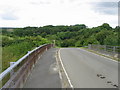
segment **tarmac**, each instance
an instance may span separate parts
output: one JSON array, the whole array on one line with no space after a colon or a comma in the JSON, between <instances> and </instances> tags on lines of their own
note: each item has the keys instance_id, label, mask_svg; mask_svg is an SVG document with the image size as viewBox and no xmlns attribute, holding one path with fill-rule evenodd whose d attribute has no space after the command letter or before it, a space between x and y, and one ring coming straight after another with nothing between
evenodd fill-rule
<instances>
[{"instance_id":1,"label":"tarmac","mask_svg":"<svg viewBox=\"0 0 120 90\"><path fill-rule=\"evenodd\" d=\"M35 65L32 71L31 72L31 73L27 79L25 84L23 88L60 88L62 87L61 82L59 75L58 64L57 66L56 57L55 58L57 49L53 48L52 48L47 51L45 51Z\"/></svg>"}]
</instances>

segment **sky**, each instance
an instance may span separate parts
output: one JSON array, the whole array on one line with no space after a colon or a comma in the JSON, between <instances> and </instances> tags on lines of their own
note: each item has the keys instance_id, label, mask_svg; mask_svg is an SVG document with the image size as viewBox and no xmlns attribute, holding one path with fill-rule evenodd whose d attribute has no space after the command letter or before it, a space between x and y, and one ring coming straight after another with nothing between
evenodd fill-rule
<instances>
[{"instance_id":1,"label":"sky","mask_svg":"<svg viewBox=\"0 0 120 90\"><path fill-rule=\"evenodd\" d=\"M0 27L19 27L34 26L41 27L39 26L52 25L71 25L80 24L84 24L89 27L94 27L102 25L103 23L107 23L111 25L113 27L118 26L118 1L120 0L0 0Z\"/></svg>"}]
</instances>

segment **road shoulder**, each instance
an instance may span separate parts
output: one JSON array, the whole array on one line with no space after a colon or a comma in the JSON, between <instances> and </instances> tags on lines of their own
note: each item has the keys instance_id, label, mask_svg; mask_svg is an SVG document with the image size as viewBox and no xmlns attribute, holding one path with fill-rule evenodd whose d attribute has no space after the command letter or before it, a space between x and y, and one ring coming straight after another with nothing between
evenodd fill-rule
<instances>
[{"instance_id":1,"label":"road shoulder","mask_svg":"<svg viewBox=\"0 0 120 90\"><path fill-rule=\"evenodd\" d=\"M120 61L120 59L110 56L100 53L96 51L85 48L79 48L85 50L86 50L86 51L95 55L97 55L111 60L116 62Z\"/></svg>"},{"instance_id":2,"label":"road shoulder","mask_svg":"<svg viewBox=\"0 0 120 90\"><path fill-rule=\"evenodd\" d=\"M56 53L56 58L59 68L59 75L61 80L62 86L62 88L69 88L73 89L73 85L72 85L68 75L64 67L63 63L61 59L60 52L61 49L59 49Z\"/></svg>"},{"instance_id":3,"label":"road shoulder","mask_svg":"<svg viewBox=\"0 0 120 90\"><path fill-rule=\"evenodd\" d=\"M44 53L43 54L37 62L34 67L24 86L24 88L61 88L61 81L59 76L59 72L58 74L59 70L57 64L55 55L57 50L58 49L53 48L51 49L50 49Z\"/></svg>"}]
</instances>

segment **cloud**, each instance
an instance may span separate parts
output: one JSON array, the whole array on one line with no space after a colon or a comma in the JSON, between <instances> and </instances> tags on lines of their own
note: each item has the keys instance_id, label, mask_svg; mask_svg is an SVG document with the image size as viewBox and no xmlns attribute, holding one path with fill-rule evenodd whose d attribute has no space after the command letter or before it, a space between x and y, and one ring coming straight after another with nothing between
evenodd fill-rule
<instances>
[{"instance_id":1,"label":"cloud","mask_svg":"<svg viewBox=\"0 0 120 90\"><path fill-rule=\"evenodd\" d=\"M31 1L30 4L35 5L46 4L50 4L50 2L48 1Z\"/></svg>"},{"instance_id":2,"label":"cloud","mask_svg":"<svg viewBox=\"0 0 120 90\"><path fill-rule=\"evenodd\" d=\"M4 13L1 15L0 14L1 18L1 19L6 20L17 20L19 18L12 13L10 12L6 12Z\"/></svg>"},{"instance_id":3,"label":"cloud","mask_svg":"<svg viewBox=\"0 0 120 90\"><path fill-rule=\"evenodd\" d=\"M12 7L8 6L4 8L1 8L0 10L1 10L0 14L0 18L3 20L17 20L18 18L16 14L17 13L17 9L16 9Z\"/></svg>"},{"instance_id":4,"label":"cloud","mask_svg":"<svg viewBox=\"0 0 120 90\"><path fill-rule=\"evenodd\" d=\"M6 14L4 14L1 16L3 20L16 20L19 19L15 16L11 14L10 15Z\"/></svg>"},{"instance_id":5,"label":"cloud","mask_svg":"<svg viewBox=\"0 0 120 90\"><path fill-rule=\"evenodd\" d=\"M71 25L84 23L85 24L89 27L100 25L105 22L108 23L114 27L115 26L119 23L117 23L118 19L118 15L116 14L117 8L115 4L115 6L110 3L105 3L106 0L1 0L0 3L0 25L3 24L2 26L22 27L27 26L35 26L52 25ZM111 1L116 1L114 0L108 0ZM91 2L95 2L93 3L91 5ZM91 8L92 6L92 10Z\"/></svg>"},{"instance_id":6,"label":"cloud","mask_svg":"<svg viewBox=\"0 0 120 90\"><path fill-rule=\"evenodd\" d=\"M97 6L109 8L116 8L118 6L117 3L118 2L99 2L97 5Z\"/></svg>"},{"instance_id":7,"label":"cloud","mask_svg":"<svg viewBox=\"0 0 120 90\"><path fill-rule=\"evenodd\" d=\"M118 2L94 2L96 3L92 3L93 7L92 9L96 12L97 12L110 15L117 15L118 13Z\"/></svg>"},{"instance_id":8,"label":"cloud","mask_svg":"<svg viewBox=\"0 0 120 90\"><path fill-rule=\"evenodd\" d=\"M120 0L118 3L118 7L120 8Z\"/></svg>"}]
</instances>

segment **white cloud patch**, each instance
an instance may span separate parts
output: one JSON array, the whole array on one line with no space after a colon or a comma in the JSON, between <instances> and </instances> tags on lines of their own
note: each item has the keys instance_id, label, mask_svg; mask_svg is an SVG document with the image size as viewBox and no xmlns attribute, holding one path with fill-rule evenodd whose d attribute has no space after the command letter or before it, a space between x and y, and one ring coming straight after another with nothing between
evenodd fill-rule
<instances>
[{"instance_id":1,"label":"white cloud patch","mask_svg":"<svg viewBox=\"0 0 120 90\"><path fill-rule=\"evenodd\" d=\"M118 14L118 2L94 2L96 3L91 3L93 6L93 10L95 10L95 12L99 12L100 13L113 15L114 14Z\"/></svg>"},{"instance_id":2,"label":"white cloud patch","mask_svg":"<svg viewBox=\"0 0 120 90\"><path fill-rule=\"evenodd\" d=\"M47 0L33 0L35 1L30 1L30 4L36 5L45 4L50 4L51 3L50 0L49 1Z\"/></svg>"},{"instance_id":3,"label":"white cloud patch","mask_svg":"<svg viewBox=\"0 0 120 90\"><path fill-rule=\"evenodd\" d=\"M8 9L3 12L1 13L0 14L1 19L6 20L17 20L19 18L15 15L15 11L13 10Z\"/></svg>"},{"instance_id":4,"label":"white cloud patch","mask_svg":"<svg viewBox=\"0 0 120 90\"><path fill-rule=\"evenodd\" d=\"M114 27L117 25L117 16L116 14L107 14L110 12L107 12L108 9L105 11L106 5L102 6L98 6L105 9L102 11L107 13L101 14L103 13L97 13L94 11L98 8L97 7L93 7L93 4L90 3L95 2L97 1L95 0L0 0L0 22L1 20L0 24L3 26L16 27L35 26L52 25L68 25L81 24L85 24L90 27L96 26L100 25L104 23L108 23ZM107 0L96 0L99 2L107 2ZM111 11L115 12L112 9L111 8ZM114 2L118 0L113 0Z\"/></svg>"}]
</instances>

